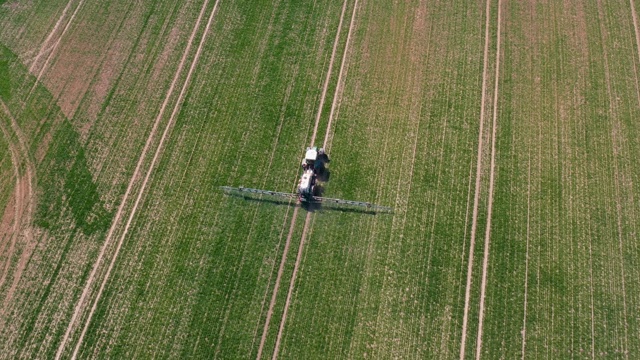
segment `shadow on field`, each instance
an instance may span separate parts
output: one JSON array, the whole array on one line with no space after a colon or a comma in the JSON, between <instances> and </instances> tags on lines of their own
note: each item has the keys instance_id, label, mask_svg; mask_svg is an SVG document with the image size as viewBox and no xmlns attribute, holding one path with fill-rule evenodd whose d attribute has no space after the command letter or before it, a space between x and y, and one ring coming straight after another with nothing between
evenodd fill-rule
<instances>
[{"instance_id":1,"label":"shadow on field","mask_svg":"<svg viewBox=\"0 0 640 360\"><path fill-rule=\"evenodd\" d=\"M353 207L346 205L331 204L318 202L299 202L295 200L284 199L253 196L242 194L227 193L226 195L236 198L241 198L247 201L253 202L266 203L279 206L299 206L309 212L335 211L345 213L353 213L371 215L384 214L389 212L381 211L376 211L368 209Z\"/></svg>"}]
</instances>

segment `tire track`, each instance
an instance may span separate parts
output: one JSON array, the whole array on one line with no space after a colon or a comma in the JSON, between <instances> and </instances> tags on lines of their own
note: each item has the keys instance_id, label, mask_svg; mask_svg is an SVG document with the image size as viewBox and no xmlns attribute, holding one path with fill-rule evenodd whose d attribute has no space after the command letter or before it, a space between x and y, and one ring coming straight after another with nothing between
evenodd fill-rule
<instances>
[{"instance_id":1,"label":"tire track","mask_svg":"<svg viewBox=\"0 0 640 360\"><path fill-rule=\"evenodd\" d=\"M11 258L15 250L15 246L17 235L20 225L20 216L23 207L22 200L22 177L19 168L20 162L17 149L14 143L12 143L10 134L1 121L0 123L0 129L7 141L8 146L15 177L15 195L13 207L13 213L12 226L7 226L7 233L3 234L0 232L3 236L0 240L7 237L8 241L3 243L0 249L0 253L6 256L6 262L0 278L0 290L4 284L8 272L8 268L11 262ZM0 309L0 315L3 315L6 308L4 305L1 311ZM5 254L6 245L10 245L8 250ZM4 226L4 224L0 224L0 226Z\"/></svg>"},{"instance_id":2,"label":"tire track","mask_svg":"<svg viewBox=\"0 0 640 360\"><path fill-rule=\"evenodd\" d=\"M323 143L323 148L326 148L330 133L338 99L339 94L341 89L343 79L344 67L346 60L354 22L355 22L355 18L358 1L359 0L355 0L351 19L344 50L341 62L340 70L338 76L338 83L335 90L333 98L330 112L329 119Z\"/></svg>"},{"instance_id":3,"label":"tire track","mask_svg":"<svg viewBox=\"0 0 640 360\"><path fill-rule=\"evenodd\" d=\"M43 65L40 69L37 75L33 86L26 97L28 100L40 82L41 78L53 57L62 39L70 27L77 14L83 5L85 0L80 0L80 1L60 35L54 43ZM37 63L37 60L33 62L30 68L30 72L33 73L34 70ZM64 11L63 14L56 24L56 27L58 27L61 21L64 16ZM54 35L56 28L50 33L48 38ZM70 5L71 1L67 4L67 8Z\"/></svg>"},{"instance_id":4,"label":"tire track","mask_svg":"<svg viewBox=\"0 0 640 360\"><path fill-rule=\"evenodd\" d=\"M476 346L476 359L479 360L481 356L483 326L488 264L489 259L492 212L493 206L495 174L496 140L497 128L498 102L500 71L501 35L501 17L502 1L498 0L497 23L497 32L494 89L494 95L492 113L493 117L492 121L491 148L491 157L489 187L489 194L487 216L487 221L485 231L484 254L482 272L480 302L479 323Z\"/></svg>"},{"instance_id":5,"label":"tire track","mask_svg":"<svg viewBox=\"0 0 640 360\"><path fill-rule=\"evenodd\" d=\"M298 252L291 279L283 313L280 324L272 359L277 359L283 332L286 322L288 311L290 305L294 287L302 257L307 233L312 213L308 212L305 218L305 222ZM348 52L358 6L358 0L355 0L343 53L340 70L338 77L338 82L334 94L332 106L326 131L322 147L326 146L328 137L330 133L333 117L335 113L335 107L338 95L343 85L343 79L344 67ZM315 141L315 133L311 140L312 146ZM338 37L340 33L339 31L336 36ZM324 92L323 97L327 94Z\"/></svg>"},{"instance_id":6,"label":"tire track","mask_svg":"<svg viewBox=\"0 0 640 360\"><path fill-rule=\"evenodd\" d=\"M261 359L263 353L270 324L278 294L286 261L292 238L299 209L297 206L293 213L290 228L286 240L280 264L268 310L261 338L256 359ZM329 82L331 77L340 35L346 10L347 0L344 0L339 22L338 27L334 41L328 69L322 91L310 143L310 147L314 144L317 132L328 89ZM309 219L308 220L308 213L305 222L305 230ZM285 306L285 313L287 311Z\"/></svg>"},{"instance_id":7,"label":"tire track","mask_svg":"<svg viewBox=\"0 0 640 360\"><path fill-rule=\"evenodd\" d=\"M472 225L470 237L470 243L468 263L464 310L460 352L460 359L463 360L465 356L468 319L471 286L472 280L472 274L477 224L482 166L483 139L486 93L487 74L490 37L490 0L486 0L485 38L483 68L481 106L477 153L476 172L476 178L474 194L474 201L472 215Z\"/></svg>"},{"instance_id":8,"label":"tire track","mask_svg":"<svg viewBox=\"0 0 640 360\"><path fill-rule=\"evenodd\" d=\"M26 246L25 250L21 256L14 273L12 283L3 302L1 314L6 310L8 304L12 298L20 278L33 249L31 245L32 238L30 229L27 228L32 221L34 197L33 184L35 181L35 166L30 157L26 143L26 139L15 118L4 102L0 99L0 106L10 121L11 130L17 139L17 144L12 142L11 133L4 126L0 125L9 145L12 159L14 163L14 170L16 174L16 196L14 205L15 209L14 216L14 222L7 259L0 280L0 289L4 284L8 275L12 255L15 251L15 247L18 237L22 234L25 238ZM20 171L21 166L25 167L26 182L23 183L22 175Z\"/></svg>"},{"instance_id":9,"label":"tire track","mask_svg":"<svg viewBox=\"0 0 640 360\"><path fill-rule=\"evenodd\" d=\"M124 207L131 193L135 181L140 175L142 165L145 159L164 113L184 68L188 54L189 54L209 1L205 0L191 34L188 40L187 45L165 98L151 131L147 139L129 183L100 252L83 290L82 294L74 310L72 317L56 354L56 359L60 359L76 320L84 307L84 303L94 282L98 268L102 262L105 255L106 249L111 242L115 229L123 215ZM73 353L72 358L75 358L96 308L104 287L116 260L123 241L127 233L150 176L161 151L169 130L172 126L186 92L187 87L202 50L203 44L217 9L220 0L216 0L203 33L197 50L170 117L155 152L154 156L140 189L122 234L117 244L116 249L87 319Z\"/></svg>"},{"instance_id":10,"label":"tire track","mask_svg":"<svg viewBox=\"0 0 640 360\"><path fill-rule=\"evenodd\" d=\"M312 147L317 135L317 131L319 123L326 97L331 76L336 53L339 41L341 31L346 10L347 0L344 0L338 27L334 41L332 52L330 60L329 66L323 87L323 89L318 109L315 121L315 124L311 139L311 145ZM336 103L332 103L330 118L333 113L333 105ZM342 65L340 71L338 78L339 80L342 73ZM328 127L330 129L330 123ZM325 144L323 147L327 145ZM325 137L326 140L326 134Z\"/></svg>"},{"instance_id":11,"label":"tire track","mask_svg":"<svg viewBox=\"0 0 640 360\"><path fill-rule=\"evenodd\" d=\"M37 62L40 57L45 53L53 49L57 44L57 43L51 46L47 46L54 35L57 31L62 22L71 6L73 0L69 0L68 2L54 26L42 44L37 54L33 57L31 61L33 62L29 69L29 72L33 72Z\"/></svg>"}]
</instances>

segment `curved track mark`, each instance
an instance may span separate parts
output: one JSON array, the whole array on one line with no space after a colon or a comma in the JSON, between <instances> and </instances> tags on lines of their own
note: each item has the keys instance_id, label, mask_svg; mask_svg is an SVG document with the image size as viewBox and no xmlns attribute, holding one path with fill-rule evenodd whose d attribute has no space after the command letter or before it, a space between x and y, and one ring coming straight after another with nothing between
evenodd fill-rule
<instances>
[{"instance_id":1,"label":"curved track mark","mask_svg":"<svg viewBox=\"0 0 640 360\"><path fill-rule=\"evenodd\" d=\"M131 193L136 180L140 175L142 165L150 149L151 143L156 134L159 125L183 70L205 11L210 0L206 0L202 7L189 39L185 50L164 101L154 123L152 130L148 137L122 200L119 206L107 236L78 302L56 354L56 360L60 358L68 340L73 326L84 307L84 304L95 279L98 268L104 258L106 249L111 242L115 229L123 215L124 207ZM92 308L74 352L73 357L75 357L104 287L117 256L132 219L136 212L137 206L146 186L149 176L152 171L169 129L175 120L175 116L179 108L191 76L201 52L203 43L217 8L219 0L217 0L211 13L205 30L202 36L200 44L192 63L178 99L163 134L143 183L139 190L137 198L115 252Z\"/></svg>"},{"instance_id":2,"label":"curved track mark","mask_svg":"<svg viewBox=\"0 0 640 360\"><path fill-rule=\"evenodd\" d=\"M15 144L11 142L11 138L10 134L3 124L0 121L0 129L7 141L13 169L14 169L15 183L13 210L13 218L10 219L12 226L6 223L7 232L3 234L4 230L0 231L0 235L4 235L0 239L7 238L9 241L4 242L0 248L0 254L3 254L6 258L6 262L0 277L0 289L4 285L9 265L11 262L11 258L15 250L15 245L20 223L20 215L23 209L22 198L22 177L19 168L20 161ZM0 314L4 314L5 306L0 310ZM9 244L9 250L5 253L6 244ZM4 228L6 224L0 224Z\"/></svg>"},{"instance_id":3,"label":"curved track mark","mask_svg":"<svg viewBox=\"0 0 640 360\"><path fill-rule=\"evenodd\" d=\"M32 221L34 197L33 184L35 180L35 166L29 155L25 137L17 122L4 102L0 100L0 106L10 121L11 132L2 125L2 130L6 137L12 154L12 160L14 164L14 170L16 174L16 195L14 205L15 209L9 250L6 255L7 259L0 278L0 289L4 284L8 274L12 256L15 251L15 245L19 236L24 235L27 246L20 259L13 277L12 283L3 302L2 313L7 307L7 305L12 298L27 261L31 254L31 232L28 227ZM24 165L25 171L26 182L23 182L23 175L19 169ZM17 144L12 141L12 132L17 140Z\"/></svg>"},{"instance_id":4,"label":"curved track mark","mask_svg":"<svg viewBox=\"0 0 640 360\"><path fill-rule=\"evenodd\" d=\"M470 305L470 295L472 278L473 262L475 243L475 236L476 232L479 202L481 173L482 171L482 162L484 123L487 75L490 32L490 0L486 0L486 7L485 38L483 68L481 106L478 142L476 170L476 180L474 194L474 201L472 219L472 225L470 237L470 243L466 284L462 334L460 352L460 359L463 360L465 357L465 351L468 321L468 316Z\"/></svg>"}]
</instances>

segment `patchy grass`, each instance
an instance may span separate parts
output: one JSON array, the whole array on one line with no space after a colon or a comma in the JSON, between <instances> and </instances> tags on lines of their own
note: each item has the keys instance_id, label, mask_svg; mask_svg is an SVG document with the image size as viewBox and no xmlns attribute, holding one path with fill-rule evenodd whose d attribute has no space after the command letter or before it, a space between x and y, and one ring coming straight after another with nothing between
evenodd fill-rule
<instances>
[{"instance_id":1,"label":"patchy grass","mask_svg":"<svg viewBox=\"0 0 640 360\"><path fill-rule=\"evenodd\" d=\"M626 3L552 4L504 3L502 33L497 34L497 1L490 1L488 74L494 74L497 35L503 39L499 78L487 77L487 104L481 104L483 63L485 3L414 1L399 3L360 2L342 79L335 64L317 134L321 144L333 104L336 110L328 136L331 178L324 195L394 206L394 214L372 214L321 207L312 213L279 351L280 357L362 358L459 357L479 134L484 140L471 292L466 357L476 356L483 253L489 201L490 119L498 111L495 184L481 355L486 358L634 357L640 352L638 311L640 304L637 229L640 170L638 166L638 55L630 9ZM79 351L80 357L255 358L293 212L292 206L225 196L217 190L221 184L291 191L297 179L300 156L311 135L343 2L222 1L185 97L149 181ZM36 2L14 9L2 5L0 37L10 48L0 46L0 94L27 139L28 156L36 162L37 174L33 247L22 244L9 264L28 264L0 318L0 358L54 357L147 140L152 155L160 136L149 137L204 0L185 3L147 2L143 5L87 3L62 41L51 71L43 75L53 86L48 90L28 73L29 49L38 49L67 2ZM307 213L300 209L265 344L264 358L273 353ZM0 208L5 208L14 185L4 138L0 142ZM91 305L116 248L108 245L87 296ZM84 304L63 355L70 355L87 320L88 306ZM131 183L136 196L152 158L151 154L141 163L142 175ZM349 16L339 37L338 58L343 53ZM486 107L484 133L478 134L481 105ZM498 81L498 108L492 108L494 81ZM133 200L123 204L123 220L132 212ZM114 225L114 237L122 235L126 220ZM344 87L332 105L332 95L342 80ZM168 110L157 125L162 130L169 120ZM178 90L167 101L167 110L176 103ZM346 14L351 14L355 1L347 1ZM205 28L195 29L198 40ZM176 82L180 90L185 73Z\"/></svg>"}]
</instances>

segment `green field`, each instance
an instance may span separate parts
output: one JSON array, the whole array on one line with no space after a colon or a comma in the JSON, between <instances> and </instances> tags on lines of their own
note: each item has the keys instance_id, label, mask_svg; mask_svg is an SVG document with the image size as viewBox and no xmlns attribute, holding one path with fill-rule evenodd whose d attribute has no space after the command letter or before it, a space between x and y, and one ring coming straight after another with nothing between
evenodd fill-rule
<instances>
[{"instance_id":1,"label":"green field","mask_svg":"<svg viewBox=\"0 0 640 360\"><path fill-rule=\"evenodd\" d=\"M184 2L63 0L22 2L0 1L0 342L0 358L421 358L465 358L632 359L640 357L640 260L638 226L640 215L640 125L640 35L634 2L619 2L405 1L255 1L195 0ZM298 179L300 157L310 144L325 146L332 160L323 196L366 201L395 208L390 214L338 206L302 207L293 201L227 195L218 188L225 185L293 192Z\"/></svg>"}]
</instances>

